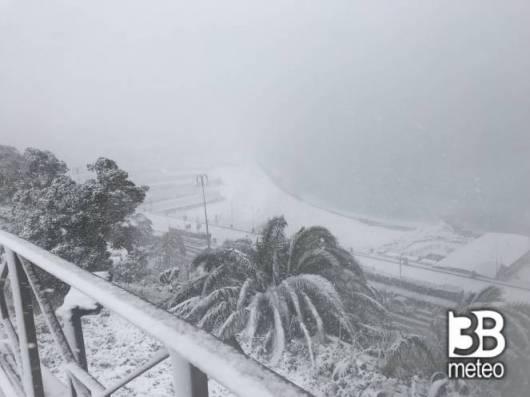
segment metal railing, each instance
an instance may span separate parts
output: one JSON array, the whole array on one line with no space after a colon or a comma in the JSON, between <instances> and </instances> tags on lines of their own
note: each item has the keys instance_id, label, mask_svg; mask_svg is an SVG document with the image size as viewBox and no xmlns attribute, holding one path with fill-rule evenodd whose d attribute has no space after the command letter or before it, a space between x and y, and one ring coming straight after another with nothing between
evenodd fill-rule
<instances>
[{"instance_id":1,"label":"metal railing","mask_svg":"<svg viewBox=\"0 0 530 397\"><path fill-rule=\"evenodd\" d=\"M107 397L162 361L169 357L174 381L174 394L180 397L206 397L208 393L208 378L212 378L236 395L257 397L306 396L310 394L257 362L223 343L215 337L101 278L30 243L6 232L0 231L0 244L4 249L5 260L0 265L0 308L1 322L8 339L0 340L0 395L36 397L52 396L57 388L49 386L51 373L40 361L34 315L33 301L36 301L54 339L56 347L66 363L63 367L68 379L68 385L61 384L64 390L57 395ZM116 383L104 386L88 372L80 317L88 312L74 307L63 318L63 327L59 321L36 272L36 268L40 268L85 295L95 300L98 304L117 314L161 343L165 348L156 353L148 362ZM16 324L12 321L5 293L10 289ZM5 288L8 280L10 288Z\"/></svg>"}]
</instances>

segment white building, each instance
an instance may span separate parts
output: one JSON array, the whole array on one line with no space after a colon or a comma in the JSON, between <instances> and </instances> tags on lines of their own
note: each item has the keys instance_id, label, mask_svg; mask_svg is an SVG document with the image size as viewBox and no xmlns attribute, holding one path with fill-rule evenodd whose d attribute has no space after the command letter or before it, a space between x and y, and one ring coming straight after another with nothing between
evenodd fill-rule
<instances>
[{"instance_id":1,"label":"white building","mask_svg":"<svg viewBox=\"0 0 530 397\"><path fill-rule=\"evenodd\" d=\"M511 275L520 270L519 268L527 262L530 263L528 259L530 250L530 237L515 234L495 233L487 233L458 249L437 264L437 266L456 270L472 274L477 274L493 278L501 277L506 278Z\"/></svg>"}]
</instances>

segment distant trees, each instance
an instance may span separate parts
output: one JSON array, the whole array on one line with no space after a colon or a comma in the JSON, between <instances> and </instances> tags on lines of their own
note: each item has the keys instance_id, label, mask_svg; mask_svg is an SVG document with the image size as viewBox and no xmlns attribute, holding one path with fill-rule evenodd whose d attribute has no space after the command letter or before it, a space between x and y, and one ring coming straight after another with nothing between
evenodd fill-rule
<instances>
[{"instance_id":1,"label":"distant trees","mask_svg":"<svg viewBox=\"0 0 530 397\"><path fill-rule=\"evenodd\" d=\"M152 222L145 215L138 213L134 213L124 220L113 225L109 239L110 245L113 249L120 250L124 250L128 253L125 256L121 255L119 260L115 260L113 266L113 274L116 280L128 283L134 282L147 276L152 270L149 265L149 259L155 244L156 238L153 234Z\"/></svg>"},{"instance_id":2,"label":"distant trees","mask_svg":"<svg viewBox=\"0 0 530 397\"><path fill-rule=\"evenodd\" d=\"M179 265L181 260L186 254L186 248L180 230L170 228L167 232L166 232L158 239L155 250L154 250L158 258L158 264L160 268L165 270Z\"/></svg>"},{"instance_id":3,"label":"distant trees","mask_svg":"<svg viewBox=\"0 0 530 397\"><path fill-rule=\"evenodd\" d=\"M144 200L147 188L136 185L128 179L128 174L119 168L114 161L101 157L87 168L95 173L95 178L77 184L69 175L67 165L50 152L31 148L26 150L22 155L12 148L0 146L0 163L8 166L2 170L3 185L1 200L11 209L8 213L9 230L16 234L90 271L109 269L111 264L108 243L132 251L136 240L146 238L150 229L146 222L133 217L136 208ZM133 231L134 219L141 227Z\"/></svg>"}]
</instances>

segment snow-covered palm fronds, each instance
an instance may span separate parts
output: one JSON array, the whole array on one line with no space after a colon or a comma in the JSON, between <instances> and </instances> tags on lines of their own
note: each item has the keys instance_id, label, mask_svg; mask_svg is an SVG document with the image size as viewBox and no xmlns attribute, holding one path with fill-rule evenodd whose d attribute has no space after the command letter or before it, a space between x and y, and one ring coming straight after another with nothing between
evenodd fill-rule
<instances>
[{"instance_id":1,"label":"snow-covered palm fronds","mask_svg":"<svg viewBox=\"0 0 530 397\"><path fill-rule=\"evenodd\" d=\"M303 228L290 240L285 237L286 223L282 216L271 220L266 226L259 241L253 247L246 241L225 243L221 249L205 251L193 261L195 279L182 287L168 304L170 310L225 340L231 340L235 337L248 338L251 346L257 341L261 341L262 350L268 353L272 361L279 360L288 342L295 337L305 341L310 357L314 361L315 343L322 343L328 334L354 341L356 333L369 327L370 316L362 312L369 311L374 316L384 315L385 310L367 284L361 269L350 254L338 246L336 239L327 229L320 227ZM349 306L344 307L345 297Z\"/></svg>"},{"instance_id":2,"label":"snow-covered palm fronds","mask_svg":"<svg viewBox=\"0 0 530 397\"><path fill-rule=\"evenodd\" d=\"M399 335L385 352L384 359L383 372L389 376L396 376L411 373L429 372L436 368L436 359L427 341L422 337L415 335Z\"/></svg>"},{"instance_id":3,"label":"snow-covered palm fronds","mask_svg":"<svg viewBox=\"0 0 530 397\"><path fill-rule=\"evenodd\" d=\"M477 292L470 293L464 297L460 305L461 306L467 306L481 304L488 304L497 302L502 301L502 290L498 287L491 285Z\"/></svg>"},{"instance_id":4,"label":"snow-covered palm fronds","mask_svg":"<svg viewBox=\"0 0 530 397\"><path fill-rule=\"evenodd\" d=\"M163 284L170 284L178 279L180 272L180 268L177 266L168 269L162 272L159 277L159 281Z\"/></svg>"}]
</instances>

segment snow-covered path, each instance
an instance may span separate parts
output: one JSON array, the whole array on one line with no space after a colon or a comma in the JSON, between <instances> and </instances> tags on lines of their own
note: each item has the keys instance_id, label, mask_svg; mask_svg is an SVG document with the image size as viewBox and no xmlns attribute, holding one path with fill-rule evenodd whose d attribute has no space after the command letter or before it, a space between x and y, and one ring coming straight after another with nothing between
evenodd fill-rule
<instances>
[{"instance_id":1,"label":"snow-covered path","mask_svg":"<svg viewBox=\"0 0 530 397\"><path fill-rule=\"evenodd\" d=\"M399 277L401 271L401 276L408 279L434 284L441 286L456 287L466 291L477 291L493 284L492 282L483 279L468 277L464 275L457 275L447 271L409 266L401 266L397 263L392 261L372 257L360 256L356 257L362 265L383 274ZM530 290L526 289L497 285L503 290L505 299L509 301L530 303Z\"/></svg>"}]
</instances>

